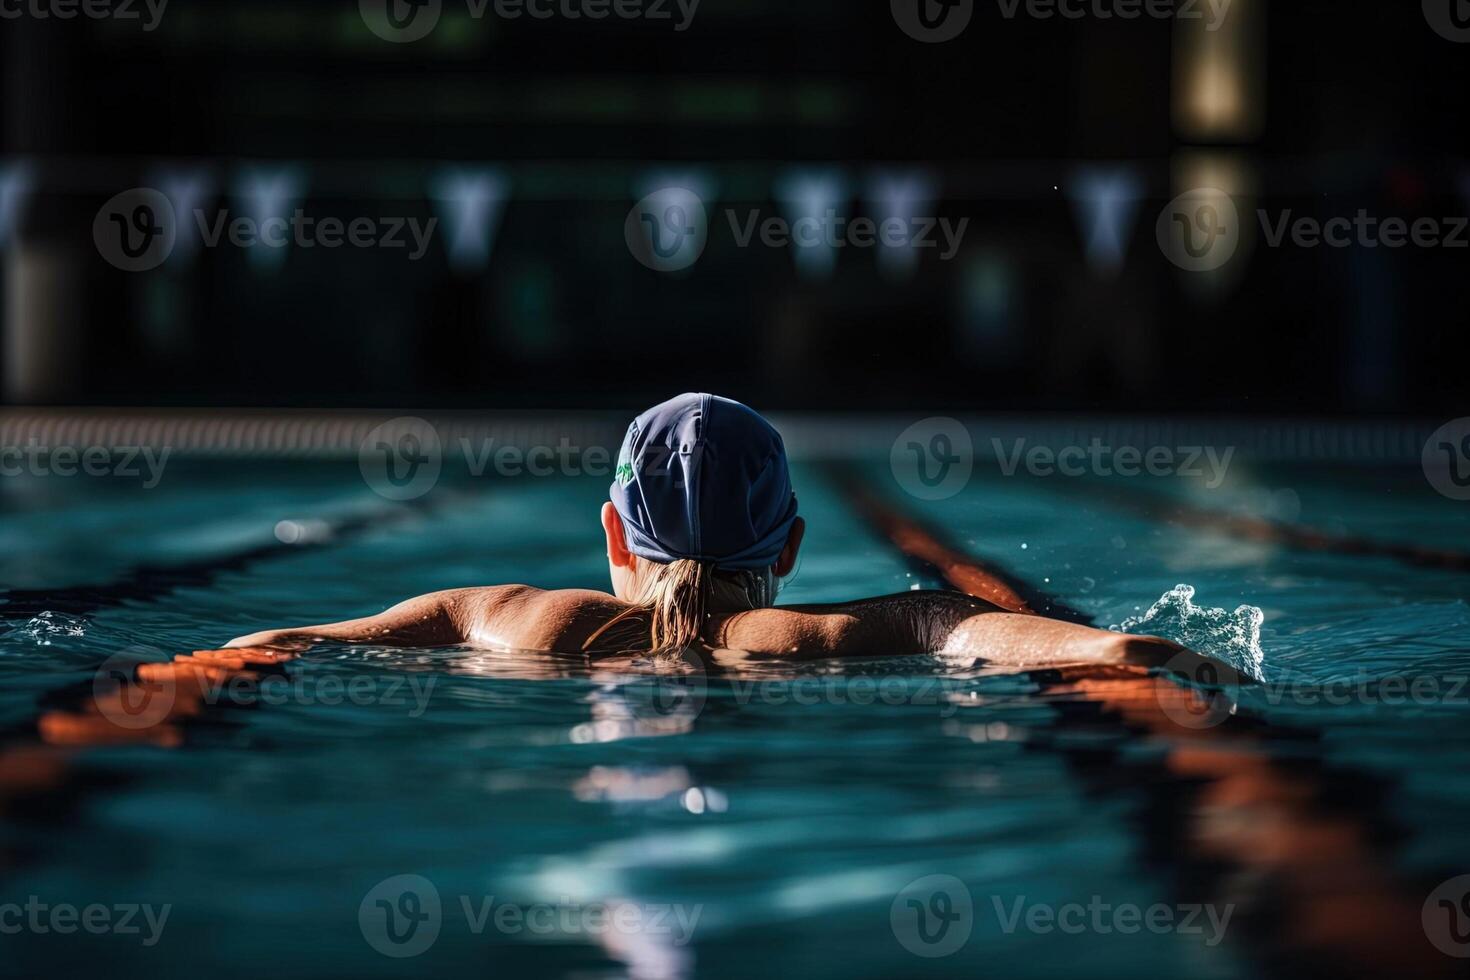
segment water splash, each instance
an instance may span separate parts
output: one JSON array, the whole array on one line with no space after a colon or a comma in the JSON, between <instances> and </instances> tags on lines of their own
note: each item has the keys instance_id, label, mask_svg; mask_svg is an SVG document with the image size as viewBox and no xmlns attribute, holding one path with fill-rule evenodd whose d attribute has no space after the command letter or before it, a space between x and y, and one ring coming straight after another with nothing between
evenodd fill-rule
<instances>
[{"instance_id":1,"label":"water splash","mask_svg":"<svg viewBox=\"0 0 1470 980\"><path fill-rule=\"evenodd\" d=\"M1196 591L1193 586L1182 584L1166 592L1141 616L1128 618L1112 629L1117 632L1138 633L1161 636L1218 659L1259 680L1264 678L1264 652L1260 645L1260 631L1265 615L1257 606L1241 605L1232 613L1220 608L1198 606L1193 601Z\"/></svg>"},{"instance_id":2,"label":"water splash","mask_svg":"<svg viewBox=\"0 0 1470 980\"><path fill-rule=\"evenodd\" d=\"M80 617L49 611L43 611L23 625L17 627L6 635L31 639L41 646L50 646L54 637L81 637L85 635L87 622Z\"/></svg>"}]
</instances>

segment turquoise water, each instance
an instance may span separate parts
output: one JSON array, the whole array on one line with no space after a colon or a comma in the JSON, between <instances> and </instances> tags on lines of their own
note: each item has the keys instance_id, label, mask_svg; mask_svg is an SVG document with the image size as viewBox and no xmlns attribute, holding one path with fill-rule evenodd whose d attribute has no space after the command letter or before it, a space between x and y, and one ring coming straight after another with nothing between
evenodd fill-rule
<instances>
[{"instance_id":1,"label":"turquoise water","mask_svg":"<svg viewBox=\"0 0 1470 980\"><path fill-rule=\"evenodd\" d=\"M169 907L155 944L140 912L141 934L21 931L0 940L19 972L103 964L126 975L390 976L474 972L487 976L1054 976L1256 976L1308 941L1281 910L1302 888L1351 894L1361 880L1292 869L1231 827L1291 821L1353 841L1352 863L1433 956L1417 915L1432 888L1470 870L1470 690L1454 686L1470 669L1465 575L1382 558L1308 553L1172 523L1112 499L1181 500L1387 542L1470 549L1468 511L1435 495L1418 472L1260 468L1213 492L1177 480L1097 486L1070 481L978 479L958 498L928 504L901 498L882 465L870 479L963 545L1109 627L1140 617L1181 583L1223 620L1165 602L1147 628L1192 631L1228 658L1237 607L1259 608L1262 686L1234 691L1222 743L1310 798L1297 812L1243 803L1171 755L1190 739L1115 714L1044 677L998 674L971 660L923 658L763 667L671 685L647 674L603 671L572 658L480 652L321 648L285 668L286 694L244 705L213 705L182 727L178 744L80 747L46 755L55 772L40 789L2 791L0 902ZM365 488L354 465L176 465L153 491L106 481L6 480L0 552L8 595L0 647L0 717L10 749L0 773L19 771L14 750L34 747L37 716L78 705L109 656L162 661L260 628L370 614L409 594L510 580L550 587L603 587L606 576L596 512L605 488L595 479L446 480L418 507L389 504ZM799 467L796 480L810 528L804 557L783 602L831 601L942 585L906 563L855 516L821 470ZM1011 911L1095 903L1144 909L1204 904L1232 912L1223 934L1088 927L1074 933L1010 922ZM401 926L433 905L422 878L439 896L438 936L416 957L382 955L389 906ZM1426 680L1435 692L1403 704L1373 686L1387 677ZM938 946L916 939L918 914L957 918ZM1300 695L1347 680L1368 693L1331 703Z\"/></svg>"}]
</instances>

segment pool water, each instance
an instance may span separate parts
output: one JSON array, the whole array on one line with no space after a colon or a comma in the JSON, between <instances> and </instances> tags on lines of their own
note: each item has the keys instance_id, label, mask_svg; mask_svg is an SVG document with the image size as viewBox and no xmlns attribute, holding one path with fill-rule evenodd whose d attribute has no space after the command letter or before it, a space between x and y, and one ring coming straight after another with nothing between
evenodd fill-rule
<instances>
[{"instance_id":1,"label":"pool water","mask_svg":"<svg viewBox=\"0 0 1470 980\"><path fill-rule=\"evenodd\" d=\"M656 675L588 666L578 658L477 651L320 648L284 667L277 696L206 707L170 740L42 749L36 719L80 704L109 657L158 662L259 629L369 615L404 597L442 588L508 582L600 589L607 578L597 517L602 480L446 478L418 505L391 504L370 492L351 463L179 464L151 491L120 482L10 478L0 488L5 604L1 609L0 904L145 905L168 916L154 935L141 912L138 933L24 929L0 938L10 973L104 965L119 975L401 976L405 974L594 977L1233 976L1315 971L1358 936L1409 937L1413 961L1441 962L1418 916L1433 888L1470 870L1470 688L1466 574L1383 557L1303 551L1163 518L1174 502L1295 523L1373 541L1470 550L1470 510L1436 495L1416 471L1258 466L1214 491L1181 481L978 479L956 498L927 503L902 496L883 463L859 467L875 487L964 547L1109 627L1142 617L1177 585L1191 585L1197 610L1167 599L1145 629L1184 631L1228 660L1258 641L1263 684L1240 688L1209 731L1176 731L1058 678L999 673L965 657L765 665L668 689ZM802 560L781 601L809 603L944 586L865 525L825 469L798 466L795 479L810 528ZM1048 927L1047 910L1101 906L1178 911L1197 904L1230 916L1224 927L1150 929L1089 911ZM1389 697L1384 679L1421 680L1420 698ZM1365 693L1328 702L1300 695L1337 683ZM1259 608L1259 640L1237 630Z\"/></svg>"}]
</instances>

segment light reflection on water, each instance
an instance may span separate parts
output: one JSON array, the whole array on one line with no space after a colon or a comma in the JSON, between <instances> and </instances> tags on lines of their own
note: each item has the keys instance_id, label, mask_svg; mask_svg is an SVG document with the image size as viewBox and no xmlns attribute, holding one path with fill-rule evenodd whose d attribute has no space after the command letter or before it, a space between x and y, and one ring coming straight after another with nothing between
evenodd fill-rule
<instances>
[{"instance_id":1,"label":"light reflection on water","mask_svg":"<svg viewBox=\"0 0 1470 980\"><path fill-rule=\"evenodd\" d=\"M183 976L207 962L288 974L397 975L401 965L370 950L356 922L362 896L390 874L425 875L446 899L443 932L421 965L559 974L738 977L776 969L846 977L968 972L1045 975L1087 963L1089 976L1186 969L1203 976L1249 975L1275 937L1245 928L1215 949L1181 935L1040 935L1000 928L992 899L1055 903L1095 895L1143 906L1192 898L1239 904L1240 923L1267 916L1292 870L1269 851L1357 835L1356 855L1391 889L1348 878L1342 887L1389 902L1465 863L1470 791L1462 774L1467 708L1447 696L1428 704L1307 704L1241 688L1215 741L1159 726L1159 696L1133 679L1084 683L997 672L970 658L911 658L844 663L749 662L691 672L515 652L325 648L284 668L300 692L282 703L218 708L187 728L180 749L124 745L5 764L11 785L24 773L48 786L42 811L5 803L5 892L85 902L166 901L176 906L165 941L153 952L103 937L23 937L11 947L20 966L108 956L122 969ZM1319 683L1356 673L1452 678L1470 669L1461 583L1442 572L1255 548L1233 552L1210 545L1211 537L1071 504L1063 528L1044 489L978 486L943 513L946 525L1104 624L1139 615L1166 591L1188 580L1205 606L1260 605L1266 677ZM15 733L33 724L39 707L89 684L98 663L127 650L161 661L265 625L369 613L405 595L467 583L509 581L596 588L603 574L592 522L599 486L499 484L483 501L401 527L227 572L215 581L79 613L56 608L51 632L25 618L0 637L0 719ZM108 544L108 500L94 501L89 521L107 570L152 559L141 544L186 519L196 548L209 522L258 513L270 535L283 509L306 516L344 497L343 487L321 479L251 491L204 486L193 508L118 506L124 542ZM809 474L803 488L812 548L784 601L825 600L935 585L896 561ZM459 899L492 895L505 902L701 907L692 944L645 932L542 936L473 932ZM975 933L962 951L938 961L915 958L894 939L888 906L909 882L938 872L960 878L975 897ZM1398 535L1434 540L1442 515L1361 506L1346 492L1341 518L1359 528L1375 513ZM41 588L82 585L92 565L51 556ZM1282 774L1328 816L1315 824L1271 795ZM377 700L329 702L323 682L369 678ZM1291 475L1305 515L1332 510L1333 491ZM405 676L429 686L420 712L410 692L391 705L382 691ZM46 532L27 532L25 547L47 553ZM1182 553L1210 558L1181 569Z\"/></svg>"}]
</instances>

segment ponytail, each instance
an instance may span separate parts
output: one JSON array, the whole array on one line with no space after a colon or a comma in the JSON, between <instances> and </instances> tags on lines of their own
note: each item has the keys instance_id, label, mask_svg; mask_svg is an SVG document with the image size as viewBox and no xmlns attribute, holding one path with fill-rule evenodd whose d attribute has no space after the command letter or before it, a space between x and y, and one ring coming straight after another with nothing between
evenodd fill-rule
<instances>
[{"instance_id":1,"label":"ponytail","mask_svg":"<svg viewBox=\"0 0 1470 980\"><path fill-rule=\"evenodd\" d=\"M666 565L652 578L644 595L644 601L651 609L651 623L650 638L653 652L678 654L691 647L698 646L702 639L711 589L713 567L685 558Z\"/></svg>"},{"instance_id":2,"label":"ponytail","mask_svg":"<svg viewBox=\"0 0 1470 980\"><path fill-rule=\"evenodd\" d=\"M775 575L749 572L731 573L717 572L714 565L682 558L667 564L649 563L650 570L636 605L615 617L596 631L582 647L586 653L629 652L633 649L654 654L679 654L702 645L705 626L713 604L718 604L719 610L760 608L770 605L774 599ZM627 624L631 629L609 633L619 624ZM605 640L596 651L593 645Z\"/></svg>"}]
</instances>

